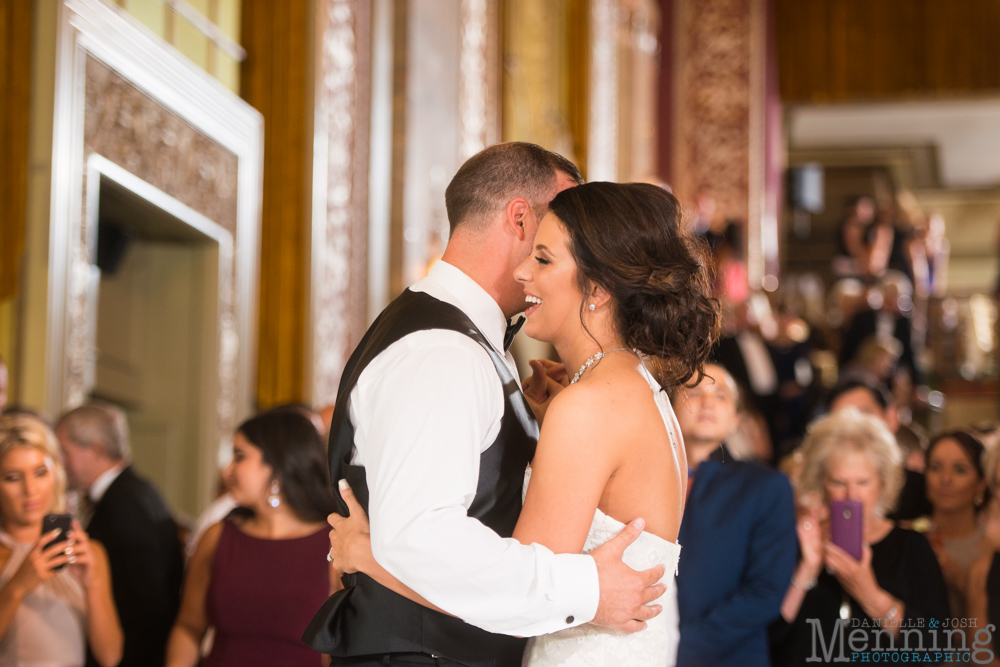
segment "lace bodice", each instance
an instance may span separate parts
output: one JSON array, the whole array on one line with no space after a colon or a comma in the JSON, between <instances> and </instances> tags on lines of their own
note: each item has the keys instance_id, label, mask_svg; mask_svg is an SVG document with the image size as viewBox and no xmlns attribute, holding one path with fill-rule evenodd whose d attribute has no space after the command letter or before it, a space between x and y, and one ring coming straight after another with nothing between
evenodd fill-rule
<instances>
[{"instance_id":1,"label":"lace bodice","mask_svg":"<svg viewBox=\"0 0 1000 667\"><path fill-rule=\"evenodd\" d=\"M640 667L671 667L675 664L679 635L675 579L681 546L645 532L624 551L623 563L637 570L646 570L658 564L665 564L665 574L659 581L667 585L666 593L656 602L664 607L662 613L649 621L646 629L634 634L628 634L602 627L586 624L531 639L525 652L523 664L527 667L622 667L626 665ZM682 446L678 425L668 398L644 366L640 365L638 370L649 383L674 450ZM583 551L589 553L619 533L626 525L597 509ZM530 480L530 467L525 478L525 491Z\"/></svg>"}]
</instances>

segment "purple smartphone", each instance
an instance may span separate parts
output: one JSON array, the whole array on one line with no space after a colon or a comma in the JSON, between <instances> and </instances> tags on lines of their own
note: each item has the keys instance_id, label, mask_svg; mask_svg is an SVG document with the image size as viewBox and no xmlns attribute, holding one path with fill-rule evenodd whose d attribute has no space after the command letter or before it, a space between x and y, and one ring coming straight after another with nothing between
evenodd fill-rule
<instances>
[{"instance_id":1,"label":"purple smartphone","mask_svg":"<svg viewBox=\"0 0 1000 667\"><path fill-rule=\"evenodd\" d=\"M830 506L831 518L831 541L852 556L856 560L860 561L862 557L863 529L863 511L861 502L849 500L832 501Z\"/></svg>"}]
</instances>

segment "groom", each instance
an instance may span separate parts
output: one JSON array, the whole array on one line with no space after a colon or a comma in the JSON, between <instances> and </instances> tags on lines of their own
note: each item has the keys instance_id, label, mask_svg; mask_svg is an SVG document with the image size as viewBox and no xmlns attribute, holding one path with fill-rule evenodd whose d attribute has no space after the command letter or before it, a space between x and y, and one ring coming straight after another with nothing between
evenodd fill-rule
<instances>
[{"instance_id":1,"label":"groom","mask_svg":"<svg viewBox=\"0 0 1000 667\"><path fill-rule=\"evenodd\" d=\"M522 545L510 538L520 512L524 470L533 455L539 429L520 390L516 367L507 349L514 335L508 319L524 310L524 293L512 273L532 250L535 233L551 199L560 191L583 182L576 167L564 158L534 145L516 142L491 146L466 161L444 193L452 233L446 251L427 275L388 306L368 331L345 367L331 429L330 454L332 480L345 478L371 519L371 549L379 564L425 599L454 616L431 610L394 593L363 574L344 576L346 588L329 599L314 619L303 640L332 657L332 664L367 665L457 664L487 667L520 666L526 638L589 622L633 632L658 612L643 605L663 594L661 566L640 574L621 563L621 551L639 536L641 525L632 525L590 555L556 554L539 545ZM338 494L341 515L348 512Z\"/></svg>"}]
</instances>

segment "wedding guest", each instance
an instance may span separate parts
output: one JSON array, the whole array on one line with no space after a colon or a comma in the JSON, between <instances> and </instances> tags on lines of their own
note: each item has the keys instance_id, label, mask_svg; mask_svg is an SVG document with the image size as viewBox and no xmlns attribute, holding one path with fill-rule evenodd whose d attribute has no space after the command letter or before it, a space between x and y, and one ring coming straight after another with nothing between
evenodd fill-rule
<instances>
[{"instance_id":1,"label":"wedding guest","mask_svg":"<svg viewBox=\"0 0 1000 667\"><path fill-rule=\"evenodd\" d=\"M844 334L838 358L841 366L845 367L854 359L864 341L873 335L896 339L900 352L897 363L891 370L894 376L899 369L908 372L908 381L918 384L923 380L913 344L912 301L913 289L909 279L899 271L889 270L880 278L878 288L868 300L867 306L853 316Z\"/></svg>"},{"instance_id":2,"label":"wedding guest","mask_svg":"<svg viewBox=\"0 0 1000 667\"><path fill-rule=\"evenodd\" d=\"M726 441L735 431L739 421L737 384L723 367L709 363L699 384L678 390L676 412L689 465L688 497L677 541L683 545L677 578L680 637L677 666L769 665L768 625L779 616L781 603L796 564L795 512L791 486L782 474L764 466L735 460L726 448Z\"/></svg>"},{"instance_id":3,"label":"wedding guest","mask_svg":"<svg viewBox=\"0 0 1000 667\"><path fill-rule=\"evenodd\" d=\"M954 431L940 434L931 441L926 453L926 494L934 510L931 516L931 528L927 536L935 552L947 585L952 616L960 618L966 617L966 595L970 564L981 555L984 545L984 527L979 513L988 502L988 487L983 468L984 447L976 438L962 431Z\"/></svg>"},{"instance_id":4,"label":"wedding guest","mask_svg":"<svg viewBox=\"0 0 1000 667\"><path fill-rule=\"evenodd\" d=\"M969 568L968 579L965 594L967 615L977 628L985 628L990 623L996 628L1000 628L1000 448L994 447L986 453L983 466L991 496L983 513L984 549ZM996 642L996 632L994 631L991 643L995 654L1000 642Z\"/></svg>"},{"instance_id":5,"label":"wedding guest","mask_svg":"<svg viewBox=\"0 0 1000 667\"><path fill-rule=\"evenodd\" d=\"M891 433L895 433L899 428L899 419L891 395L885 388L874 381L863 376L857 376L837 385L830 393L827 400L828 410L832 413L847 408L854 408L864 414L872 415L884 423ZM911 520L928 515L933 511L926 497L925 490L925 477L923 473L904 465L904 483L891 518L902 521Z\"/></svg>"},{"instance_id":6,"label":"wedding guest","mask_svg":"<svg viewBox=\"0 0 1000 667\"><path fill-rule=\"evenodd\" d=\"M748 412L755 412L763 416L767 424L769 440L773 443L775 434L774 419L780 407L778 374L762 330L773 328L774 320L770 317L767 299L760 295L755 295L725 314L723 322L724 335L719 339L711 355L712 361L726 368L735 380L742 393L744 405Z\"/></svg>"},{"instance_id":7,"label":"wedding guest","mask_svg":"<svg viewBox=\"0 0 1000 667\"><path fill-rule=\"evenodd\" d=\"M839 249L832 261L832 270L837 277L857 277L867 274L869 247L867 237L869 228L874 223L875 211L874 201L868 196L857 196L848 201L847 209L838 233Z\"/></svg>"},{"instance_id":8,"label":"wedding guest","mask_svg":"<svg viewBox=\"0 0 1000 667\"><path fill-rule=\"evenodd\" d=\"M0 416L0 665L7 667L26 665L52 665L83 667L88 643L98 665L105 667L117 665L122 655L123 634L112 596L108 558L101 544L90 540L78 522L74 521L65 541L52 542L59 534L58 528L42 536L44 515L65 512L65 474L55 436L44 422L27 415Z\"/></svg>"},{"instance_id":9,"label":"wedding guest","mask_svg":"<svg viewBox=\"0 0 1000 667\"><path fill-rule=\"evenodd\" d=\"M897 636L901 623L920 635L929 631L929 620L948 618L949 611L946 585L932 549L924 535L901 528L885 517L902 487L901 454L891 434L877 418L847 409L818 420L810 428L804 446L804 459L800 487L803 494L823 500L805 509L797 525L801 558L781 608L781 617L772 628L773 656L775 665L801 665L814 653L813 635L818 629L827 639L834 632L839 619L850 619L870 629L875 621ZM863 514L863 543L860 561L832 542L828 525L830 502L838 500L860 501ZM922 646L930 646L931 636L921 636Z\"/></svg>"},{"instance_id":10,"label":"wedding guest","mask_svg":"<svg viewBox=\"0 0 1000 667\"><path fill-rule=\"evenodd\" d=\"M241 667L254 664L293 666L319 666L322 657L299 639L315 612L341 584L326 557L329 547L326 516L334 511L324 444L312 422L297 410L269 410L243 423L235 434L233 459L225 472L229 493L238 506L230 517L206 530L193 556L187 574L181 611L170 637L166 663L171 667ZM208 627L216 628L211 652L201 661L200 647Z\"/></svg>"},{"instance_id":11,"label":"wedding guest","mask_svg":"<svg viewBox=\"0 0 1000 667\"><path fill-rule=\"evenodd\" d=\"M900 426L896 433L896 439L903 455L904 469L922 474L926 473L926 453L929 442L925 430L918 424L913 421L909 424Z\"/></svg>"},{"instance_id":12,"label":"wedding guest","mask_svg":"<svg viewBox=\"0 0 1000 667\"><path fill-rule=\"evenodd\" d=\"M892 396L884 387L868 376L857 376L838 383L827 396L827 402L828 412L834 413L850 407L864 414L873 416L883 423L891 433L895 432L899 424L898 415L892 402Z\"/></svg>"},{"instance_id":13,"label":"wedding guest","mask_svg":"<svg viewBox=\"0 0 1000 667\"><path fill-rule=\"evenodd\" d=\"M947 238L945 221L940 213L935 212L929 216L922 216L918 222L908 248L914 271L916 294L921 297L943 297L947 289L947 277L950 252L950 244Z\"/></svg>"},{"instance_id":14,"label":"wedding guest","mask_svg":"<svg viewBox=\"0 0 1000 667\"><path fill-rule=\"evenodd\" d=\"M161 496L150 482L139 476L130 464L129 430L125 415L119 408L105 404L91 403L67 412L57 423L56 433L65 458L69 485L83 497L85 507L91 507L87 528L91 536L106 547L110 564L115 604L120 614L125 637L121 667L155 667L163 664L166 641L179 606L181 581L183 574L183 554L176 524Z\"/></svg>"}]
</instances>

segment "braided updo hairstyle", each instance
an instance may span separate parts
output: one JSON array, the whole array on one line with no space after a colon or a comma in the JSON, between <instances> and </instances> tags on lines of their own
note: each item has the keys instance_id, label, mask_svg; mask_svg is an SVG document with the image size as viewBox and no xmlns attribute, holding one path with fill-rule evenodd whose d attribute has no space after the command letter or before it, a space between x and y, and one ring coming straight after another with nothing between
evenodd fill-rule
<instances>
[{"instance_id":1,"label":"braided updo hairstyle","mask_svg":"<svg viewBox=\"0 0 1000 667\"><path fill-rule=\"evenodd\" d=\"M664 389L684 384L697 374L699 381L711 350L718 338L721 324L719 301L712 297L712 283L706 245L700 240L683 233L680 227L680 207L674 196L658 186L642 183L594 182L563 190L551 202L550 209L559 219L570 238L569 246L578 268L577 280L582 293L587 294L593 284L603 287L613 298L615 325L624 345L656 360L649 368Z\"/></svg>"}]
</instances>

